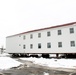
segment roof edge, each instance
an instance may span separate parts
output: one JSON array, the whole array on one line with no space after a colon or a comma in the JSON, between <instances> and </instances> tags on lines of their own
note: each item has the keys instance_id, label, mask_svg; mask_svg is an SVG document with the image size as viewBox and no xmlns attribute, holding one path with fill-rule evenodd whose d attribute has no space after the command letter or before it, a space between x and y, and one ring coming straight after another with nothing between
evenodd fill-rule
<instances>
[{"instance_id":1,"label":"roof edge","mask_svg":"<svg viewBox=\"0 0 76 75\"><path fill-rule=\"evenodd\" d=\"M24 32L17 34L5 37L7 38L15 36L20 35L27 33L38 31L49 29L61 27L66 26L72 25L76 23L76 22L72 22L70 23L62 24L54 26L43 28L38 29L34 30L32 30Z\"/></svg>"}]
</instances>

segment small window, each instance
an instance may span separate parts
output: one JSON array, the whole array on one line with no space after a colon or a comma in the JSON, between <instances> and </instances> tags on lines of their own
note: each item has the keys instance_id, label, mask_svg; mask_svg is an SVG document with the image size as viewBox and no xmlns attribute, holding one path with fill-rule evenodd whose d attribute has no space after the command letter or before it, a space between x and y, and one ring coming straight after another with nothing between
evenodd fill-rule
<instances>
[{"instance_id":1,"label":"small window","mask_svg":"<svg viewBox=\"0 0 76 75\"><path fill-rule=\"evenodd\" d=\"M38 44L38 49L42 48L41 47L41 43Z\"/></svg>"},{"instance_id":2,"label":"small window","mask_svg":"<svg viewBox=\"0 0 76 75\"><path fill-rule=\"evenodd\" d=\"M33 47L33 44L30 44L30 49L34 48Z\"/></svg>"},{"instance_id":3,"label":"small window","mask_svg":"<svg viewBox=\"0 0 76 75\"><path fill-rule=\"evenodd\" d=\"M18 45L21 46L21 44Z\"/></svg>"},{"instance_id":4,"label":"small window","mask_svg":"<svg viewBox=\"0 0 76 75\"><path fill-rule=\"evenodd\" d=\"M58 30L58 35L61 35L61 30Z\"/></svg>"},{"instance_id":5,"label":"small window","mask_svg":"<svg viewBox=\"0 0 76 75\"><path fill-rule=\"evenodd\" d=\"M70 44L71 42L71 47L75 47L75 41L71 41Z\"/></svg>"},{"instance_id":6,"label":"small window","mask_svg":"<svg viewBox=\"0 0 76 75\"><path fill-rule=\"evenodd\" d=\"M31 40L33 37L32 33L30 36Z\"/></svg>"},{"instance_id":7,"label":"small window","mask_svg":"<svg viewBox=\"0 0 76 75\"><path fill-rule=\"evenodd\" d=\"M58 47L62 47L62 42L58 42Z\"/></svg>"},{"instance_id":8,"label":"small window","mask_svg":"<svg viewBox=\"0 0 76 75\"><path fill-rule=\"evenodd\" d=\"M26 38L24 34L23 38L25 41Z\"/></svg>"},{"instance_id":9,"label":"small window","mask_svg":"<svg viewBox=\"0 0 76 75\"><path fill-rule=\"evenodd\" d=\"M50 36L50 32L47 32L47 36Z\"/></svg>"},{"instance_id":10,"label":"small window","mask_svg":"<svg viewBox=\"0 0 76 75\"><path fill-rule=\"evenodd\" d=\"M38 38L42 37L41 36L41 33L38 33Z\"/></svg>"},{"instance_id":11,"label":"small window","mask_svg":"<svg viewBox=\"0 0 76 75\"><path fill-rule=\"evenodd\" d=\"M21 37L21 35L18 36Z\"/></svg>"},{"instance_id":12,"label":"small window","mask_svg":"<svg viewBox=\"0 0 76 75\"><path fill-rule=\"evenodd\" d=\"M47 43L47 48L51 48L51 43Z\"/></svg>"},{"instance_id":13,"label":"small window","mask_svg":"<svg viewBox=\"0 0 76 75\"><path fill-rule=\"evenodd\" d=\"M23 49L27 48L25 47L27 46L23 45Z\"/></svg>"},{"instance_id":14,"label":"small window","mask_svg":"<svg viewBox=\"0 0 76 75\"><path fill-rule=\"evenodd\" d=\"M74 28L70 28L70 33L74 33Z\"/></svg>"}]
</instances>

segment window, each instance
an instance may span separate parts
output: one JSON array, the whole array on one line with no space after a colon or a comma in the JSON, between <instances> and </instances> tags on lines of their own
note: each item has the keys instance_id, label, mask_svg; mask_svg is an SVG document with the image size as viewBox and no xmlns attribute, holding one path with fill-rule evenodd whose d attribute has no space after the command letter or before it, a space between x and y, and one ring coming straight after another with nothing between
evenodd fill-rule
<instances>
[{"instance_id":1,"label":"window","mask_svg":"<svg viewBox=\"0 0 76 75\"><path fill-rule=\"evenodd\" d=\"M70 33L74 33L74 28L70 28Z\"/></svg>"},{"instance_id":2,"label":"window","mask_svg":"<svg viewBox=\"0 0 76 75\"><path fill-rule=\"evenodd\" d=\"M40 38L41 37L41 33L38 33L38 37Z\"/></svg>"},{"instance_id":3,"label":"window","mask_svg":"<svg viewBox=\"0 0 76 75\"><path fill-rule=\"evenodd\" d=\"M25 41L26 38L24 34L23 38Z\"/></svg>"},{"instance_id":4,"label":"window","mask_svg":"<svg viewBox=\"0 0 76 75\"><path fill-rule=\"evenodd\" d=\"M41 47L41 43L38 44L38 49L42 48Z\"/></svg>"},{"instance_id":5,"label":"window","mask_svg":"<svg viewBox=\"0 0 76 75\"><path fill-rule=\"evenodd\" d=\"M51 43L47 43L47 48L51 48Z\"/></svg>"},{"instance_id":6,"label":"window","mask_svg":"<svg viewBox=\"0 0 76 75\"><path fill-rule=\"evenodd\" d=\"M18 45L21 46L21 44Z\"/></svg>"},{"instance_id":7,"label":"window","mask_svg":"<svg viewBox=\"0 0 76 75\"><path fill-rule=\"evenodd\" d=\"M75 41L71 41L70 44L71 42L71 47L75 47Z\"/></svg>"},{"instance_id":8,"label":"window","mask_svg":"<svg viewBox=\"0 0 76 75\"><path fill-rule=\"evenodd\" d=\"M58 47L62 47L62 42L58 42Z\"/></svg>"},{"instance_id":9,"label":"window","mask_svg":"<svg viewBox=\"0 0 76 75\"><path fill-rule=\"evenodd\" d=\"M25 47L27 46L23 45L23 49L27 48Z\"/></svg>"},{"instance_id":10,"label":"window","mask_svg":"<svg viewBox=\"0 0 76 75\"><path fill-rule=\"evenodd\" d=\"M34 48L33 47L33 44L30 44L30 49Z\"/></svg>"},{"instance_id":11,"label":"window","mask_svg":"<svg viewBox=\"0 0 76 75\"><path fill-rule=\"evenodd\" d=\"M32 33L30 36L31 40L33 37Z\"/></svg>"},{"instance_id":12,"label":"window","mask_svg":"<svg viewBox=\"0 0 76 75\"><path fill-rule=\"evenodd\" d=\"M61 35L61 30L58 30L58 35Z\"/></svg>"},{"instance_id":13,"label":"window","mask_svg":"<svg viewBox=\"0 0 76 75\"><path fill-rule=\"evenodd\" d=\"M47 36L50 36L50 32L47 32Z\"/></svg>"},{"instance_id":14,"label":"window","mask_svg":"<svg viewBox=\"0 0 76 75\"><path fill-rule=\"evenodd\" d=\"M21 37L21 35L18 36Z\"/></svg>"}]
</instances>

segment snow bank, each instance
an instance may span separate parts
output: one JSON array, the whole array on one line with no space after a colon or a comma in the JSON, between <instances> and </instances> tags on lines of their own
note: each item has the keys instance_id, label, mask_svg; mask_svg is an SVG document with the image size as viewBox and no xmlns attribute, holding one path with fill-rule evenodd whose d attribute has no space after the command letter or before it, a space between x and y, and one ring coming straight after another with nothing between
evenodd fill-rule
<instances>
[{"instance_id":1,"label":"snow bank","mask_svg":"<svg viewBox=\"0 0 76 75\"><path fill-rule=\"evenodd\" d=\"M17 61L16 61L13 59L9 57L0 57L0 68L1 70L5 69L9 69L10 68L19 66L21 63Z\"/></svg>"},{"instance_id":2,"label":"snow bank","mask_svg":"<svg viewBox=\"0 0 76 75\"><path fill-rule=\"evenodd\" d=\"M49 75L49 73L44 72L44 75Z\"/></svg>"},{"instance_id":3,"label":"snow bank","mask_svg":"<svg viewBox=\"0 0 76 75\"><path fill-rule=\"evenodd\" d=\"M36 64L39 64L45 66L59 68L65 68L76 69L76 59L51 59L39 58L40 59L36 58L21 58L19 59L25 60L32 61Z\"/></svg>"}]
</instances>

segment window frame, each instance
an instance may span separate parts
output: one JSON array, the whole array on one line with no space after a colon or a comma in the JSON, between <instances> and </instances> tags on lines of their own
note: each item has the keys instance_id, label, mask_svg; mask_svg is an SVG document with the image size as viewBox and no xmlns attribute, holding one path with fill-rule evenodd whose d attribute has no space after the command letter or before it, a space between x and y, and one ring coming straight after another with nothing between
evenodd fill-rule
<instances>
[{"instance_id":1,"label":"window frame","mask_svg":"<svg viewBox=\"0 0 76 75\"><path fill-rule=\"evenodd\" d=\"M26 49L26 45L23 45L23 49Z\"/></svg>"},{"instance_id":2,"label":"window frame","mask_svg":"<svg viewBox=\"0 0 76 75\"><path fill-rule=\"evenodd\" d=\"M33 39L33 34L30 34L30 39Z\"/></svg>"},{"instance_id":3,"label":"window frame","mask_svg":"<svg viewBox=\"0 0 76 75\"><path fill-rule=\"evenodd\" d=\"M58 35L62 35L62 31L60 30L58 30Z\"/></svg>"},{"instance_id":4,"label":"window frame","mask_svg":"<svg viewBox=\"0 0 76 75\"><path fill-rule=\"evenodd\" d=\"M38 38L42 37L41 36L41 33L38 33Z\"/></svg>"},{"instance_id":5,"label":"window frame","mask_svg":"<svg viewBox=\"0 0 76 75\"><path fill-rule=\"evenodd\" d=\"M41 43L38 43L38 49L41 49L42 45L41 47Z\"/></svg>"},{"instance_id":6,"label":"window frame","mask_svg":"<svg viewBox=\"0 0 76 75\"><path fill-rule=\"evenodd\" d=\"M75 47L75 41L70 41L70 45L71 47Z\"/></svg>"},{"instance_id":7,"label":"window frame","mask_svg":"<svg viewBox=\"0 0 76 75\"><path fill-rule=\"evenodd\" d=\"M70 34L74 33L74 28L70 28Z\"/></svg>"},{"instance_id":8,"label":"window frame","mask_svg":"<svg viewBox=\"0 0 76 75\"><path fill-rule=\"evenodd\" d=\"M61 48L62 46L62 42L58 42L58 48Z\"/></svg>"},{"instance_id":9,"label":"window frame","mask_svg":"<svg viewBox=\"0 0 76 75\"><path fill-rule=\"evenodd\" d=\"M25 34L23 37L23 40L27 39L26 38Z\"/></svg>"},{"instance_id":10,"label":"window frame","mask_svg":"<svg viewBox=\"0 0 76 75\"><path fill-rule=\"evenodd\" d=\"M47 44L47 48L51 48L51 43L49 41Z\"/></svg>"},{"instance_id":11,"label":"window frame","mask_svg":"<svg viewBox=\"0 0 76 75\"><path fill-rule=\"evenodd\" d=\"M50 35L51 37L51 34L49 30L47 33L48 38Z\"/></svg>"},{"instance_id":12,"label":"window frame","mask_svg":"<svg viewBox=\"0 0 76 75\"><path fill-rule=\"evenodd\" d=\"M30 44L30 49L33 49L33 44Z\"/></svg>"}]
</instances>

